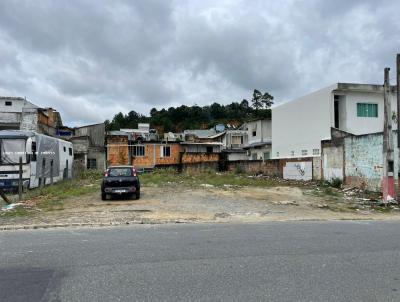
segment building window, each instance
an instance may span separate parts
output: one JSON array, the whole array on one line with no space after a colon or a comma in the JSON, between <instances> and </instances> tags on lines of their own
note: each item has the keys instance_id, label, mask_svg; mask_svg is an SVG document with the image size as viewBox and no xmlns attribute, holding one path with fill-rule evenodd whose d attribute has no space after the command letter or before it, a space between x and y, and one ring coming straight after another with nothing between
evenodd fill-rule
<instances>
[{"instance_id":1,"label":"building window","mask_svg":"<svg viewBox=\"0 0 400 302\"><path fill-rule=\"evenodd\" d=\"M291 151L291 156L294 156L295 154L295 152L293 151Z\"/></svg>"},{"instance_id":2,"label":"building window","mask_svg":"<svg viewBox=\"0 0 400 302\"><path fill-rule=\"evenodd\" d=\"M319 155L320 153L320 149L313 149L313 155Z\"/></svg>"},{"instance_id":3,"label":"building window","mask_svg":"<svg viewBox=\"0 0 400 302\"><path fill-rule=\"evenodd\" d=\"M12 102L10 101L5 101L5 106L12 106Z\"/></svg>"},{"instance_id":4,"label":"building window","mask_svg":"<svg viewBox=\"0 0 400 302\"><path fill-rule=\"evenodd\" d=\"M252 160L257 160L257 153L252 153Z\"/></svg>"},{"instance_id":5,"label":"building window","mask_svg":"<svg viewBox=\"0 0 400 302\"><path fill-rule=\"evenodd\" d=\"M206 148L206 152L209 153L213 153L213 147L209 146L207 147Z\"/></svg>"},{"instance_id":6,"label":"building window","mask_svg":"<svg viewBox=\"0 0 400 302\"><path fill-rule=\"evenodd\" d=\"M307 150L302 150L301 152L302 156L307 156L308 152Z\"/></svg>"},{"instance_id":7,"label":"building window","mask_svg":"<svg viewBox=\"0 0 400 302\"><path fill-rule=\"evenodd\" d=\"M276 152L276 156L279 157L279 152Z\"/></svg>"},{"instance_id":8,"label":"building window","mask_svg":"<svg viewBox=\"0 0 400 302\"><path fill-rule=\"evenodd\" d=\"M65 153L66 151L66 147L64 145L63 150Z\"/></svg>"},{"instance_id":9,"label":"building window","mask_svg":"<svg viewBox=\"0 0 400 302\"><path fill-rule=\"evenodd\" d=\"M270 152L268 151L266 152L264 152L264 160L266 160L270 159Z\"/></svg>"},{"instance_id":10,"label":"building window","mask_svg":"<svg viewBox=\"0 0 400 302\"><path fill-rule=\"evenodd\" d=\"M97 162L95 158L90 159L89 157L87 160L87 169L97 169Z\"/></svg>"},{"instance_id":11,"label":"building window","mask_svg":"<svg viewBox=\"0 0 400 302\"><path fill-rule=\"evenodd\" d=\"M170 157L171 155L171 153L170 146L160 146L160 156L163 157Z\"/></svg>"},{"instance_id":12,"label":"building window","mask_svg":"<svg viewBox=\"0 0 400 302\"><path fill-rule=\"evenodd\" d=\"M136 157L141 157L145 156L145 146L139 145L135 145L134 147L133 145L132 151L132 155Z\"/></svg>"},{"instance_id":13,"label":"building window","mask_svg":"<svg viewBox=\"0 0 400 302\"><path fill-rule=\"evenodd\" d=\"M69 155L72 156L73 152L72 153L72 148L69 148Z\"/></svg>"},{"instance_id":14,"label":"building window","mask_svg":"<svg viewBox=\"0 0 400 302\"><path fill-rule=\"evenodd\" d=\"M252 131L252 136L255 137L257 135L255 130Z\"/></svg>"},{"instance_id":15,"label":"building window","mask_svg":"<svg viewBox=\"0 0 400 302\"><path fill-rule=\"evenodd\" d=\"M239 145L243 144L243 137L241 136L232 136L232 145L235 146L241 146Z\"/></svg>"},{"instance_id":16,"label":"building window","mask_svg":"<svg viewBox=\"0 0 400 302\"><path fill-rule=\"evenodd\" d=\"M366 103L357 103L357 117L378 117L378 104Z\"/></svg>"}]
</instances>

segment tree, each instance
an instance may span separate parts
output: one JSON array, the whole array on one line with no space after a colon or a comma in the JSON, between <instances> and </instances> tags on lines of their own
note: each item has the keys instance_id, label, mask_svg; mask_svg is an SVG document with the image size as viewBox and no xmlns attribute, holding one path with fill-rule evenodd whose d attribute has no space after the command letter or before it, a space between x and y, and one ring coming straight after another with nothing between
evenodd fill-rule
<instances>
[{"instance_id":1,"label":"tree","mask_svg":"<svg viewBox=\"0 0 400 302\"><path fill-rule=\"evenodd\" d=\"M252 101L252 107L257 111L260 109L268 109L272 106L273 102L273 96L266 92L263 95L259 90L255 89L254 89Z\"/></svg>"},{"instance_id":2,"label":"tree","mask_svg":"<svg viewBox=\"0 0 400 302\"><path fill-rule=\"evenodd\" d=\"M265 109L269 109L273 104L273 99L274 99L272 95L271 95L267 92L265 92L262 96L261 101L264 105Z\"/></svg>"},{"instance_id":3,"label":"tree","mask_svg":"<svg viewBox=\"0 0 400 302\"><path fill-rule=\"evenodd\" d=\"M251 101L252 101L252 106L257 112L260 109L262 109L264 105L262 101L262 94L259 90L255 89L254 89L253 93L253 97Z\"/></svg>"},{"instance_id":4,"label":"tree","mask_svg":"<svg viewBox=\"0 0 400 302\"><path fill-rule=\"evenodd\" d=\"M241 107L246 110L249 108L249 102L245 99L243 99L240 104Z\"/></svg>"}]
</instances>

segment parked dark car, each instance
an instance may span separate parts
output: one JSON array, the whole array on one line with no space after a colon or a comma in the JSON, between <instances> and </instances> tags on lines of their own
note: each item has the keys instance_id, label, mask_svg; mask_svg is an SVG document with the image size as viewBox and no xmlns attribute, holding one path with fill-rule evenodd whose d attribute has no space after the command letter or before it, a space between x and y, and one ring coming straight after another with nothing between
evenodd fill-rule
<instances>
[{"instance_id":1,"label":"parked dark car","mask_svg":"<svg viewBox=\"0 0 400 302\"><path fill-rule=\"evenodd\" d=\"M138 200L140 197L140 183L138 173L135 167L131 166L110 166L105 172L101 187L101 194L102 200L106 200L108 196L113 196L122 195L135 196Z\"/></svg>"}]
</instances>

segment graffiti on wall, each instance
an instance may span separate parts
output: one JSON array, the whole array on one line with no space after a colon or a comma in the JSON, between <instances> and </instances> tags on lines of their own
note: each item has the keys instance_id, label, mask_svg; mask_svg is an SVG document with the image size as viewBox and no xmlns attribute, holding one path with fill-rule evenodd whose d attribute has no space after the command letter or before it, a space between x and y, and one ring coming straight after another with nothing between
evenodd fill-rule
<instances>
[{"instance_id":1,"label":"graffiti on wall","mask_svg":"<svg viewBox=\"0 0 400 302\"><path fill-rule=\"evenodd\" d=\"M306 162L287 162L285 166L283 168L283 178L285 179L298 180L312 180L312 162L308 161Z\"/></svg>"}]
</instances>

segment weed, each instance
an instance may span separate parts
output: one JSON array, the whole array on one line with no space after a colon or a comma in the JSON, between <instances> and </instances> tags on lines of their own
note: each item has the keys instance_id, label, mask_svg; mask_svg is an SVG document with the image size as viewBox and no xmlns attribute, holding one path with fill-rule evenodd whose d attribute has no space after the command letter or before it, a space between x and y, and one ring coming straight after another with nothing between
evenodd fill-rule
<instances>
[{"instance_id":1,"label":"weed","mask_svg":"<svg viewBox=\"0 0 400 302\"><path fill-rule=\"evenodd\" d=\"M335 188L341 188L342 186L343 181L339 178L334 178L330 181L330 185Z\"/></svg>"},{"instance_id":2,"label":"weed","mask_svg":"<svg viewBox=\"0 0 400 302\"><path fill-rule=\"evenodd\" d=\"M234 171L235 174L244 174L244 169L241 165L237 165Z\"/></svg>"}]
</instances>

